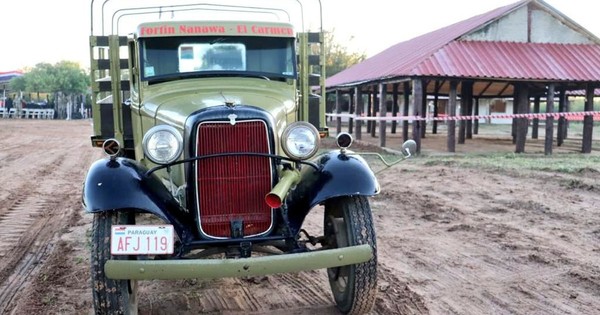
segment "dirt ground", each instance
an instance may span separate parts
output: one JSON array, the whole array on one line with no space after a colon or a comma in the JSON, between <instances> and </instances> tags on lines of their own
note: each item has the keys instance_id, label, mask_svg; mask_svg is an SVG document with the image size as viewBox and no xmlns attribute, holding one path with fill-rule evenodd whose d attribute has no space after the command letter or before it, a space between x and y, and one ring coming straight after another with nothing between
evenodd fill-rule
<instances>
[{"instance_id":1,"label":"dirt ground","mask_svg":"<svg viewBox=\"0 0 600 315\"><path fill-rule=\"evenodd\" d=\"M378 294L373 314L600 314L600 167L575 173L522 172L460 168L453 164L429 164L416 157L376 174L382 187L381 194L370 199L376 226L378 250ZM90 146L91 122L87 120L67 121L0 119L0 314L92 314L89 268L89 236L91 216L84 213L81 204L82 181L90 164L103 154ZM212 281L141 281L140 314L336 314L324 270L249 279L224 279ZM309 216L306 228L316 234L321 230L321 209L317 208ZM433 136L422 145L433 151ZM473 145L481 150L490 141ZM443 153L445 142L438 141Z\"/></svg>"}]
</instances>

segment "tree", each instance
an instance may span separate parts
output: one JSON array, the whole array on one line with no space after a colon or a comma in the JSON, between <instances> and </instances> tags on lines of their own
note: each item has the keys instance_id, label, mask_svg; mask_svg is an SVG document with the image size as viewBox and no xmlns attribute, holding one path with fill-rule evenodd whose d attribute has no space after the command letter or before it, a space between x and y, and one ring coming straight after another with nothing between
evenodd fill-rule
<instances>
[{"instance_id":1,"label":"tree","mask_svg":"<svg viewBox=\"0 0 600 315\"><path fill-rule=\"evenodd\" d=\"M57 103L60 95L64 96L63 100L67 102L66 104L61 104L64 106L66 113L61 112L61 115L66 114L67 120L71 118L70 113L75 111L73 110L77 108L76 101L77 96L86 93L90 84L89 76L81 69L77 63L68 61L61 61L54 66L53 71L53 78L51 86L51 91L57 95Z\"/></svg>"},{"instance_id":2,"label":"tree","mask_svg":"<svg viewBox=\"0 0 600 315\"><path fill-rule=\"evenodd\" d=\"M39 63L30 71L26 73L22 76L25 82L25 87L24 91L28 92L32 92L37 94L38 101L40 92L51 92L50 87L52 83L53 79L53 66L48 63Z\"/></svg>"},{"instance_id":3,"label":"tree","mask_svg":"<svg viewBox=\"0 0 600 315\"><path fill-rule=\"evenodd\" d=\"M26 89L26 81L24 76L18 76L20 77L16 77L10 80L9 85L10 85L10 89L14 91L25 91Z\"/></svg>"},{"instance_id":4,"label":"tree","mask_svg":"<svg viewBox=\"0 0 600 315\"><path fill-rule=\"evenodd\" d=\"M67 61L62 61L53 65L46 63L39 63L33 68L26 72L23 76L12 79L10 85L12 90L19 90L24 92L35 93L45 92L50 93L62 93L66 95L85 93L90 85L89 80L89 76L80 68L78 63Z\"/></svg>"},{"instance_id":5,"label":"tree","mask_svg":"<svg viewBox=\"0 0 600 315\"><path fill-rule=\"evenodd\" d=\"M52 92L61 92L68 95L85 93L90 85L89 75L85 73L85 71L79 67L79 64L71 61L61 61L54 66L54 78L52 88Z\"/></svg>"},{"instance_id":6,"label":"tree","mask_svg":"<svg viewBox=\"0 0 600 315\"><path fill-rule=\"evenodd\" d=\"M80 67L78 63L69 61L62 61L53 65L46 63L39 63L33 68L23 74L23 76L12 79L10 85L12 90L33 93L37 93L39 101L39 92L52 93L54 101L58 102L60 96L64 103L70 102L71 105L75 104L74 97L87 93L90 83L89 76ZM67 104L56 104L64 109Z\"/></svg>"},{"instance_id":7,"label":"tree","mask_svg":"<svg viewBox=\"0 0 600 315\"><path fill-rule=\"evenodd\" d=\"M333 31L325 31L326 67L326 73L327 77L332 76L351 66L361 62L366 59L366 53L349 52L347 47L337 42Z\"/></svg>"}]
</instances>

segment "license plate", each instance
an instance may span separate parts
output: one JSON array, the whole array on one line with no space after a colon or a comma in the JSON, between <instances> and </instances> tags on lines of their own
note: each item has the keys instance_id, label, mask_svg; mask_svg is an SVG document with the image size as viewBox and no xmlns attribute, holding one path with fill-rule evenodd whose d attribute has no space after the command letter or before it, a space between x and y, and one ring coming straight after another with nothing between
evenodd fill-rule
<instances>
[{"instance_id":1,"label":"license plate","mask_svg":"<svg viewBox=\"0 0 600 315\"><path fill-rule=\"evenodd\" d=\"M172 225L113 225L111 232L111 255L145 255L172 254L174 251L174 231Z\"/></svg>"}]
</instances>

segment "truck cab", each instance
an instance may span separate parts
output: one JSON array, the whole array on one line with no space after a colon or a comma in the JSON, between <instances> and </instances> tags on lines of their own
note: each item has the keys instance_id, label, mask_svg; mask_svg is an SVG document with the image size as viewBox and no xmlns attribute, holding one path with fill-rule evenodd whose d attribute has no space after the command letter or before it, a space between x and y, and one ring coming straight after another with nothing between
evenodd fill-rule
<instances>
[{"instance_id":1,"label":"truck cab","mask_svg":"<svg viewBox=\"0 0 600 315\"><path fill-rule=\"evenodd\" d=\"M328 136L324 114L324 45L322 32L298 32L292 22L252 20L161 20L140 23L129 35L91 33L90 41L92 63L94 132L90 141L106 153L106 157L94 163L87 174L82 195L85 210L93 216L92 241L92 273L94 306L97 313L135 313L137 309L137 281L153 279L215 278L263 275L326 268L336 304L343 313L367 313L374 303L376 287L376 241L368 198L380 192L377 179L363 158L349 150L351 139L347 133L337 138L339 150L320 149L320 138ZM311 236L302 228L306 215L319 204L325 207L323 235Z\"/></svg>"}]
</instances>

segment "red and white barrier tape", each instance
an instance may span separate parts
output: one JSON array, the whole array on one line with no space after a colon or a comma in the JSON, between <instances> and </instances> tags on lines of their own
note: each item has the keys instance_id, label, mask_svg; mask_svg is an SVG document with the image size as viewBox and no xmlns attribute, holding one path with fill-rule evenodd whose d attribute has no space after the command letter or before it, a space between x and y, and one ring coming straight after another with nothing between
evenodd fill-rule
<instances>
[{"instance_id":1,"label":"red and white barrier tape","mask_svg":"<svg viewBox=\"0 0 600 315\"><path fill-rule=\"evenodd\" d=\"M472 120L487 119L527 118L541 118L552 117L556 118L563 117L594 116L600 115L600 111L587 111L583 112L568 112L546 113L509 114L474 115L472 116L447 116L431 117L409 116L385 116L387 117L358 116L351 114L326 114L327 117L339 118L351 118L355 120L368 121L403 121L407 120L426 121Z\"/></svg>"}]
</instances>

